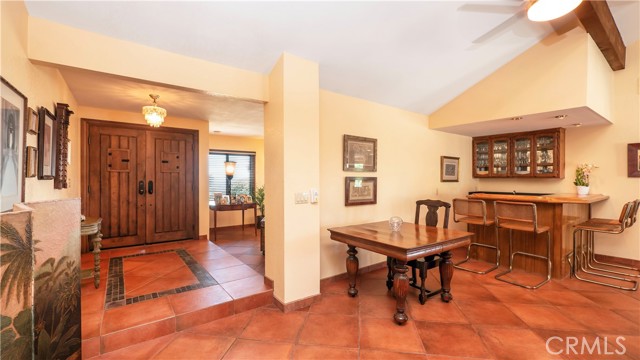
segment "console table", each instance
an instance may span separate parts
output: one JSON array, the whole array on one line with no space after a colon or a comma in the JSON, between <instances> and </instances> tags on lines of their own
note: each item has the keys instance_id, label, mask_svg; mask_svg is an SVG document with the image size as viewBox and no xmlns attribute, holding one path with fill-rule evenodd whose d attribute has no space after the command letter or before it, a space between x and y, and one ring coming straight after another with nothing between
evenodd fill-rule
<instances>
[{"instance_id":1,"label":"console table","mask_svg":"<svg viewBox=\"0 0 640 360\"><path fill-rule=\"evenodd\" d=\"M218 240L217 239L217 211L242 211L242 228L244 231L245 220L244 222L245 217L244 214L245 210L249 209L253 209L254 213L254 218L257 219L256 207L257 209L256 203L246 203L244 204L238 204L224 205L220 204L216 205L209 205L210 210L213 210L214 214L214 222L213 226L214 234L214 241ZM254 226L254 232L257 236L257 226ZM254 222L255 225L255 219Z\"/></svg>"},{"instance_id":2,"label":"console table","mask_svg":"<svg viewBox=\"0 0 640 360\"><path fill-rule=\"evenodd\" d=\"M100 261L101 243L102 235L100 231L102 219L95 217L88 217L83 221L81 221L81 232L80 230L81 236L88 235L93 244L94 264L94 269L83 271L82 278L94 278L94 284L95 288L98 288L100 283Z\"/></svg>"}]
</instances>

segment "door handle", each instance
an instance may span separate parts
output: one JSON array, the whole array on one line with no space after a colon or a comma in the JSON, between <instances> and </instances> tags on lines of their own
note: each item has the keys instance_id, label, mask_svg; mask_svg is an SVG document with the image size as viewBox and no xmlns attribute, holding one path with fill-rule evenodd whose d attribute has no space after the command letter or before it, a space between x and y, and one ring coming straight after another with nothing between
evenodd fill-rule
<instances>
[{"instance_id":1,"label":"door handle","mask_svg":"<svg viewBox=\"0 0 640 360\"><path fill-rule=\"evenodd\" d=\"M148 194L153 194L153 181L149 180L151 181L148 181Z\"/></svg>"},{"instance_id":2,"label":"door handle","mask_svg":"<svg viewBox=\"0 0 640 360\"><path fill-rule=\"evenodd\" d=\"M144 181L142 180L140 180L138 186L138 192L140 195L144 195L145 193Z\"/></svg>"}]
</instances>

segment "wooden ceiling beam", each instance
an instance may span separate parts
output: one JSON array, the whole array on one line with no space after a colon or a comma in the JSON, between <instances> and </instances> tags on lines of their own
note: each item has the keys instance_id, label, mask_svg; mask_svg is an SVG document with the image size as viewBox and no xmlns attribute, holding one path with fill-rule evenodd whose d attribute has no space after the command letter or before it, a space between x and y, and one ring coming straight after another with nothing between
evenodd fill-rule
<instances>
[{"instance_id":1,"label":"wooden ceiling beam","mask_svg":"<svg viewBox=\"0 0 640 360\"><path fill-rule=\"evenodd\" d=\"M584 1L573 11L586 30L591 36L603 54L610 66L614 71L624 69L625 67L626 48L608 5L606 1L602 0L590 1Z\"/></svg>"}]
</instances>

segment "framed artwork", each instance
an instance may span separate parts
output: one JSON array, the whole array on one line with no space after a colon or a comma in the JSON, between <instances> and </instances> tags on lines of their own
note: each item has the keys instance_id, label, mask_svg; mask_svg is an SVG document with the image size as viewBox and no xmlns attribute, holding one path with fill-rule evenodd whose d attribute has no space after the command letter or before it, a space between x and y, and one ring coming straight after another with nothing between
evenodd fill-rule
<instances>
[{"instance_id":1,"label":"framed artwork","mask_svg":"<svg viewBox=\"0 0 640 360\"><path fill-rule=\"evenodd\" d=\"M349 135L344 135L343 144L343 171L377 172L377 139L361 137Z\"/></svg>"},{"instance_id":2,"label":"framed artwork","mask_svg":"<svg viewBox=\"0 0 640 360\"><path fill-rule=\"evenodd\" d=\"M37 173L37 148L36 148L32 146L27 146L26 151L26 177L35 177Z\"/></svg>"},{"instance_id":3,"label":"framed artwork","mask_svg":"<svg viewBox=\"0 0 640 360\"><path fill-rule=\"evenodd\" d=\"M229 205L231 204L230 200L230 196L228 195L223 195L221 199L220 205Z\"/></svg>"},{"instance_id":4,"label":"framed artwork","mask_svg":"<svg viewBox=\"0 0 640 360\"><path fill-rule=\"evenodd\" d=\"M441 156L441 160L440 181L443 182L459 182L459 157L455 157Z\"/></svg>"},{"instance_id":5,"label":"framed artwork","mask_svg":"<svg viewBox=\"0 0 640 360\"><path fill-rule=\"evenodd\" d=\"M377 177L345 177L345 206L377 204Z\"/></svg>"},{"instance_id":6,"label":"framed artwork","mask_svg":"<svg viewBox=\"0 0 640 360\"><path fill-rule=\"evenodd\" d=\"M25 128L27 117L27 98L4 78L0 77L1 83L0 146L1 151L0 180L0 211L7 211L12 209L14 203L19 203L24 201L24 182L25 164L24 160Z\"/></svg>"},{"instance_id":7,"label":"framed artwork","mask_svg":"<svg viewBox=\"0 0 640 360\"><path fill-rule=\"evenodd\" d=\"M632 143L628 145L628 177L640 177L640 143Z\"/></svg>"},{"instance_id":8,"label":"framed artwork","mask_svg":"<svg viewBox=\"0 0 640 360\"><path fill-rule=\"evenodd\" d=\"M49 180L54 178L55 171L56 147L55 145L56 137L57 124L55 116L47 109L42 106L39 110L39 122L38 145L38 152L40 156L38 156L38 179L45 180Z\"/></svg>"},{"instance_id":9,"label":"framed artwork","mask_svg":"<svg viewBox=\"0 0 640 360\"><path fill-rule=\"evenodd\" d=\"M31 134L37 134L39 125L37 112L31 108L28 108L27 115L27 132Z\"/></svg>"}]
</instances>

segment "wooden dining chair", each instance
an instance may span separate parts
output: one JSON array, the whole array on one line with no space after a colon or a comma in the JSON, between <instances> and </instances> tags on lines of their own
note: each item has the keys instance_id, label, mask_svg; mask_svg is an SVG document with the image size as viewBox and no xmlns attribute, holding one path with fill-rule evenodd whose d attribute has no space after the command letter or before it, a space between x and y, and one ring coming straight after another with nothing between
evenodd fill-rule
<instances>
[{"instance_id":1,"label":"wooden dining chair","mask_svg":"<svg viewBox=\"0 0 640 360\"><path fill-rule=\"evenodd\" d=\"M435 291L430 291L425 288L425 284L427 276L427 271L432 268L438 266L440 259L438 255L433 255L420 259L412 260L406 263L411 267L411 276L409 285L421 291L418 298L421 304L425 303L427 298L440 293L440 289ZM438 226L439 217L437 212L441 209L444 209L444 217L442 227L448 228L451 204L443 201L427 199L428 200L420 200L416 201L415 224L419 224L420 216L422 207L426 205L427 209L424 220L425 225L430 226ZM388 270L387 287L390 291L393 285L393 267L396 260L388 256L387 261ZM420 283L418 286L418 275L420 279Z\"/></svg>"}]
</instances>

